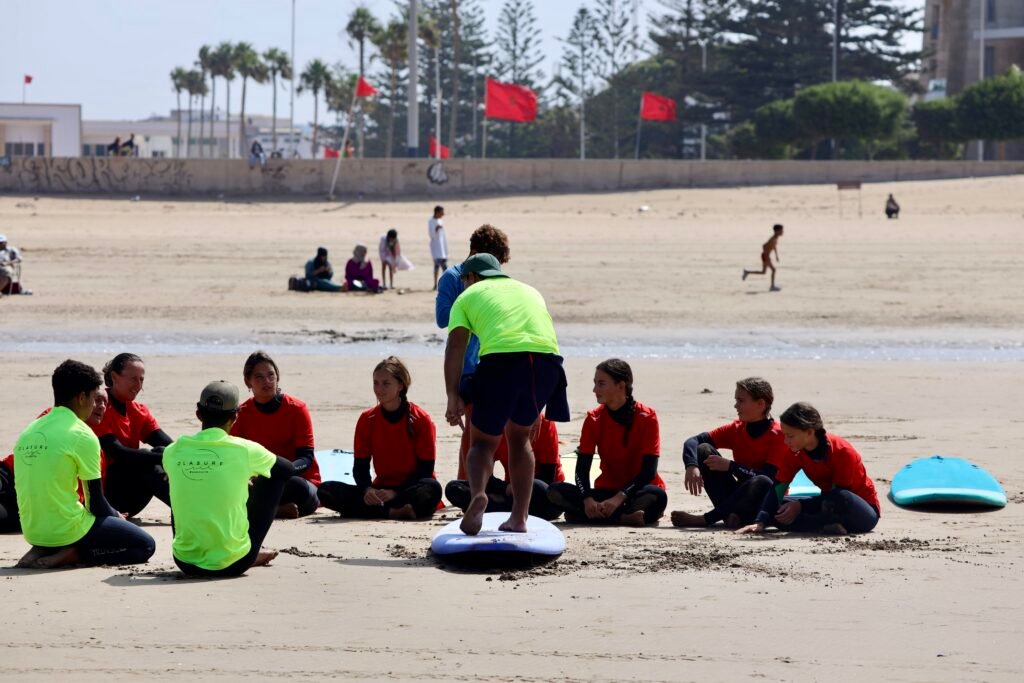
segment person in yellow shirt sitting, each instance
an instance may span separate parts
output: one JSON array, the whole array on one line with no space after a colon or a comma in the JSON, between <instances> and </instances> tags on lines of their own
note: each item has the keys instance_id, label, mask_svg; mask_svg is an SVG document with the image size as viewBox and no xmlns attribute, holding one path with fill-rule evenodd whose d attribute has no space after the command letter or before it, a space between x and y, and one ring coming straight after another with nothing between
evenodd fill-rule
<instances>
[{"instance_id":1,"label":"person in yellow shirt sitting","mask_svg":"<svg viewBox=\"0 0 1024 683\"><path fill-rule=\"evenodd\" d=\"M257 443L229 435L240 409L238 388L229 382L217 381L209 384L202 390L196 413L203 430L193 436L181 437L163 451L163 466L169 479L173 532L172 555L182 573L193 576L220 577L241 575L251 567L266 565L278 555L276 551L261 552L261 547L275 517L285 484L296 473L291 462L274 454Z\"/></svg>"}]
</instances>

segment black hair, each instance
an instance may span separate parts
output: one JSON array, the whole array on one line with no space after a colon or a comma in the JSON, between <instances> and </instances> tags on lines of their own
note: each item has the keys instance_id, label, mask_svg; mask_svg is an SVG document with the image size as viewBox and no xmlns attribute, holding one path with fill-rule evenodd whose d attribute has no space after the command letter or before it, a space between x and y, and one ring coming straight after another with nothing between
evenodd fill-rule
<instances>
[{"instance_id":1,"label":"black hair","mask_svg":"<svg viewBox=\"0 0 1024 683\"><path fill-rule=\"evenodd\" d=\"M112 373L115 372L121 374L124 370L127 364L135 362L143 363L142 359L138 355L130 353L120 353L103 366L103 383L108 388L112 388Z\"/></svg>"},{"instance_id":2,"label":"black hair","mask_svg":"<svg viewBox=\"0 0 1024 683\"><path fill-rule=\"evenodd\" d=\"M442 205L436 205L434 208L434 215L436 215L439 211L443 213L444 209Z\"/></svg>"},{"instance_id":3,"label":"black hair","mask_svg":"<svg viewBox=\"0 0 1024 683\"><path fill-rule=\"evenodd\" d=\"M389 229L386 235L386 238L389 239L397 238L398 234L397 229L391 228L393 229Z\"/></svg>"},{"instance_id":4,"label":"black hair","mask_svg":"<svg viewBox=\"0 0 1024 683\"><path fill-rule=\"evenodd\" d=\"M773 231L778 232L784 229L784 226L781 224L775 224L773 227Z\"/></svg>"},{"instance_id":5,"label":"black hair","mask_svg":"<svg viewBox=\"0 0 1024 683\"><path fill-rule=\"evenodd\" d=\"M238 410L219 410L207 407L197 404L197 414L201 422L203 429L218 428L223 427L238 415Z\"/></svg>"},{"instance_id":6,"label":"black hair","mask_svg":"<svg viewBox=\"0 0 1024 683\"><path fill-rule=\"evenodd\" d=\"M765 418L770 417L770 413L774 399L773 389L768 381L760 377L750 377L736 381L736 387L745 391L755 400L765 400Z\"/></svg>"},{"instance_id":7,"label":"black hair","mask_svg":"<svg viewBox=\"0 0 1024 683\"><path fill-rule=\"evenodd\" d=\"M781 414L779 419L781 423L795 429L806 430L813 429L817 437L820 439L824 437L826 432L821 415L817 409L807 402L797 402L792 405Z\"/></svg>"},{"instance_id":8,"label":"black hair","mask_svg":"<svg viewBox=\"0 0 1024 683\"><path fill-rule=\"evenodd\" d=\"M617 383L621 382L625 383L627 401L622 410L626 421L623 439L623 446L627 445L635 413L635 401L633 397L633 376L631 368L627 362L617 358L612 358L598 364L596 369L608 375Z\"/></svg>"},{"instance_id":9,"label":"black hair","mask_svg":"<svg viewBox=\"0 0 1024 683\"><path fill-rule=\"evenodd\" d=\"M266 363L272 366L279 381L281 376L278 367L273 359L265 351L259 350L252 353L245 362L243 369L243 376L247 381L251 376L256 366L261 363Z\"/></svg>"},{"instance_id":10,"label":"black hair","mask_svg":"<svg viewBox=\"0 0 1024 683\"><path fill-rule=\"evenodd\" d=\"M51 381L54 397L54 405L67 407L75 398L83 394L89 394L99 388L103 383L101 376L93 367L78 361L67 359L53 371Z\"/></svg>"}]
</instances>

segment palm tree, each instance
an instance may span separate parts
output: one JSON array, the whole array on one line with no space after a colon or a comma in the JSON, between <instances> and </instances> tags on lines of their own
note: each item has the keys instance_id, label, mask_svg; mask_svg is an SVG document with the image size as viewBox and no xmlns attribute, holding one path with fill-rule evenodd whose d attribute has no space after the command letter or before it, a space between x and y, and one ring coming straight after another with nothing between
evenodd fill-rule
<instances>
[{"instance_id":1,"label":"palm tree","mask_svg":"<svg viewBox=\"0 0 1024 683\"><path fill-rule=\"evenodd\" d=\"M208 90L205 75L201 70L192 70L186 73L185 84L186 82L186 89L189 93L189 108L188 127L186 149L186 157L190 156L191 133L192 127L192 114L193 98L198 97L204 98ZM202 105L200 105L201 117L202 122Z\"/></svg>"},{"instance_id":2,"label":"palm tree","mask_svg":"<svg viewBox=\"0 0 1024 683\"><path fill-rule=\"evenodd\" d=\"M365 44L381 28L379 23L366 6L362 5L354 10L346 26L345 30L352 40L358 44L359 58L359 77L365 77ZM362 159L364 151L364 118L360 110L358 117L357 135L358 139L358 156Z\"/></svg>"},{"instance_id":3,"label":"palm tree","mask_svg":"<svg viewBox=\"0 0 1024 683\"><path fill-rule=\"evenodd\" d=\"M435 72L435 98L436 102L435 121L436 155L440 159L441 149L441 133L442 99L440 75L440 61L441 33L437 21L429 16L424 16L419 23L419 37L433 53Z\"/></svg>"},{"instance_id":4,"label":"palm tree","mask_svg":"<svg viewBox=\"0 0 1024 683\"><path fill-rule=\"evenodd\" d=\"M241 156L244 156L248 148L247 140L245 134L245 111L247 88L247 83L250 79L259 84L265 83L269 76L268 68L261 60L259 55L249 43L242 42L235 45L235 64L238 72L242 79L241 109L239 125L239 132Z\"/></svg>"},{"instance_id":5,"label":"palm tree","mask_svg":"<svg viewBox=\"0 0 1024 683\"><path fill-rule=\"evenodd\" d=\"M200 48L196 64L199 68L199 72L203 81L203 91L200 96L201 97L200 104L199 156L204 158L205 154L204 133L205 125L205 97L208 90L205 85L205 79L210 72L211 64L211 49L209 45L205 45Z\"/></svg>"},{"instance_id":6,"label":"palm tree","mask_svg":"<svg viewBox=\"0 0 1024 683\"><path fill-rule=\"evenodd\" d=\"M388 66L389 74L389 106L388 129L386 143L386 157L392 157L393 149L395 112L398 98L398 74L408 57L407 24L399 19L392 19L387 26L375 33L372 38L375 45Z\"/></svg>"},{"instance_id":7,"label":"palm tree","mask_svg":"<svg viewBox=\"0 0 1024 683\"><path fill-rule=\"evenodd\" d=\"M329 68L322 60L315 59L308 63L305 69L300 76L300 84L298 89L300 93L304 90L311 90L314 98L314 114L312 148L312 155L314 159L318 158L317 149L318 127L318 115L319 93L327 88L333 79Z\"/></svg>"},{"instance_id":8,"label":"palm tree","mask_svg":"<svg viewBox=\"0 0 1024 683\"><path fill-rule=\"evenodd\" d=\"M291 62L288 53L276 48L270 48L263 53L263 58L271 79L273 87L273 108L272 131L272 152L277 150L276 112L277 108L277 79L278 75L285 80L292 80Z\"/></svg>"},{"instance_id":9,"label":"palm tree","mask_svg":"<svg viewBox=\"0 0 1024 683\"><path fill-rule=\"evenodd\" d=\"M225 80L227 91L226 126L228 142L227 150L229 159L231 155L230 136L230 81L235 78L234 53L234 46L226 41L219 44L211 55L211 77L220 77ZM213 136L215 140L215 121L211 115L211 119L213 127ZM214 104L211 104L211 114L213 111ZM214 101L215 99L215 87L214 89Z\"/></svg>"},{"instance_id":10,"label":"palm tree","mask_svg":"<svg viewBox=\"0 0 1024 683\"><path fill-rule=\"evenodd\" d=\"M460 87L461 29L460 22L459 0L450 0L450 22L452 41L452 90L448 138L448 144L455 150L457 135L457 125L460 97Z\"/></svg>"},{"instance_id":11,"label":"palm tree","mask_svg":"<svg viewBox=\"0 0 1024 683\"><path fill-rule=\"evenodd\" d=\"M180 159L181 153L181 93L186 87L186 81L187 71L182 67L175 67L170 74L172 86L176 94L177 102L177 138L175 150L175 157Z\"/></svg>"}]
</instances>

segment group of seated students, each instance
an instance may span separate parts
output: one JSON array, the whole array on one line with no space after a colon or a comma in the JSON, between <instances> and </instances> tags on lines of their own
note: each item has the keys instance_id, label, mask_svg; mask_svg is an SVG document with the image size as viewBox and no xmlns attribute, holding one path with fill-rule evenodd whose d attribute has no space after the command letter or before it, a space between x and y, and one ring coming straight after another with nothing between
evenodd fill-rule
<instances>
[{"instance_id":1,"label":"group of seated students","mask_svg":"<svg viewBox=\"0 0 1024 683\"><path fill-rule=\"evenodd\" d=\"M340 283L333 281L334 271L328 257L327 247L318 247L316 256L306 262L304 271L305 279L305 288L310 291L345 292L360 292L379 293L384 289L380 281L374 277L372 262L367 257L367 246L358 243L353 250L353 256L346 263L344 280Z\"/></svg>"},{"instance_id":2,"label":"group of seated students","mask_svg":"<svg viewBox=\"0 0 1024 683\"><path fill-rule=\"evenodd\" d=\"M436 477L436 426L428 413L408 399L412 376L399 358L387 357L371 373L377 404L359 416L354 437L353 483L321 480L309 410L302 401L281 391L279 367L266 352L251 353L243 367L243 381L252 394L243 404L233 383L212 382L202 390L195 412L203 430L172 442L146 407L136 400L145 380L145 364L136 354L119 354L106 365L102 376L88 365L68 359L52 373L54 404L19 436L13 455L0 462L0 531L21 531L32 547L17 566L43 568L76 565L145 563L155 551L154 538L129 521L155 497L171 507L174 539L171 552L178 567L190 576L236 576L275 557L261 545L274 519L306 516L322 506L350 518L412 520L430 518L442 505L442 487ZM864 533L879 522L879 500L859 454L848 442L826 431L819 413L807 403L795 403L776 420L772 419L773 388L762 378L745 378L735 385L736 420L687 440L684 447L685 487L693 496L707 490L713 509L701 515L676 510L671 516L675 526L710 526L719 523L743 533L759 532L770 526L801 532ZM567 523L645 526L661 518L667 506L666 485L658 473L660 430L656 411L633 397L633 373L627 362L611 358L596 366L592 388L598 405L586 414L578 443L573 482L565 482L555 425L541 415L529 435L536 461L529 514L551 520L564 514ZM510 510L513 496L507 481L493 478L487 487L488 511ZM822 494L800 500L786 497L787 486L801 468ZM451 503L465 510L470 498L460 461L460 475L443 489ZM507 466L507 444L495 457ZM591 483L595 457L600 474ZM731 450L730 461L718 449Z\"/></svg>"}]
</instances>

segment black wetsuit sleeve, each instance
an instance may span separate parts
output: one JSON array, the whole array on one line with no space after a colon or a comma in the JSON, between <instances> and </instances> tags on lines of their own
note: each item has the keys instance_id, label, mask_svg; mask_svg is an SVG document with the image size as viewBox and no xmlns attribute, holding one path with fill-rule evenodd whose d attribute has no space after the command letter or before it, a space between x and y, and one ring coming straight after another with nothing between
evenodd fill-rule
<instances>
[{"instance_id":1,"label":"black wetsuit sleeve","mask_svg":"<svg viewBox=\"0 0 1024 683\"><path fill-rule=\"evenodd\" d=\"M269 478L272 480L288 479L295 474L295 469L290 461L280 456L276 456L276 461L271 469Z\"/></svg>"},{"instance_id":2,"label":"black wetsuit sleeve","mask_svg":"<svg viewBox=\"0 0 1024 683\"><path fill-rule=\"evenodd\" d=\"M549 485L554 482L555 477L557 470L557 466L554 464L548 463L550 464L542 464L537 467L536 478Z\"/></svg>"},{"instance_id":3,"label":"black wetsuit sleeve","mask_svg":"<svg viewBox=\"0 0 1024 683\"><path fill-rule=\"evenodd\" d=\"M164 448L174 442L163 430L159 428L144 438L142 441L155 448Z\"/></svg>"},{"instance_id":4,"label":"black wetsuit sleeve","mask_svg":"<svg viewBox=\"0 0 1024 683\"><path fill-rule=\"evenodd\" d=\"M580 453L577 457L577 462L574 475L576 484L580 492L584 498L591 497L591 492L590 471L593 460L593 454L584 454Z\"/></svg>"},{"instance_id":5,"label":"black wetsuit sleeve","mask_svg":"<svg viewBox=\"0 0 1024 683\"><path fill-rule=\"evenodd\" d=\"M312 447L304 447L295 449L295 457L292 463L296 474L300 474L306 470L312 465L314 456L314 451Z\"/></svg>"},{"instance_id":6,"label":"black wetsuit sleeve","mask_svg":"<svg viewBox=\"0 0 1024 683\"><path fill-rule=\"evenodd\" d=\"M684 442L683 453L684 467L698 466L697 448L701 444L705 443L714 445L709 433L704 432L696 436L691 437Z\"/></svg>"},{"instance_id":7,"label":"black wetsuit sleeve","mask_svg":"<svg viewBox=\"0 0 1024 683\"><path fill-rule=\"evenodd\" d=\"M764 475L769 477L773 482L777 482L778 468L774 465L766 463L756 470L752 471L752 475Z\"/></svg>"},{"instance_id":8,"label":"black wetsuit sleeve","mask_svg":"<svg viewBox=\"0 0 1024 683\"><path fill-rule=\"evenodd\" d=\"M128 448L121 444L113 434L108 434L99 439L104 455L114 463L142 462L154 465L162 465L162 448L156 451L147 449Z\"/></svg>"},{"instance_id":9,"label":"black wetsuit sleeve","mask_svg":"<svg viewBox=\"0 0 1024 683\"><path fill-rule=\"evenodd\" d=\"M781 500L775 489L771 488L766 494L763 500L761 508L756 517L754 522L767 526L771 524L780 504Z\"/></svg>"},{"instance_id":10,"label":"black wetsuit sleeve","mask_svg":"<svg viewBox=\"0 0 1024 683\"><path fill-rule=\"evenodd\" d=\"M736 477L739 482L746 481L759 473L752 469L740 465L734 460L730 462L729 473Z\"/></svg>"},{"instance_id":11,"label":"black wetsuit sleeve","mask_svg":"<svg viewBox=\"0 0 1024 683\"><path fill-rule=\"evenodd\" d=\"M417 460L417 464L416 471L414 476L416 481L418 481L422 479L433 478L434 474L435 460Z\"/></svg>"},{"instance_id":12,"label":"black wetsuit sleeve","mask_svg":"<svg viewBox=\"0 0 1024 683\"><path fill-rule=\"evenodd\" d=\"M101 480L99 479L94 479L86 482L89 500L89 511L97 518L116 516L120 515L109 503L103 494Z\"/></svg>"},{"instance_id":13,"label":"black wetsuit sleeve","mask_svg":"<svg viewBox=\"0 0 1024 683\"><path fill-rule=\"evenodd\" d=\"M628 497L644 486L649 485L657 474L658 456L649 454L642 457L641 469L633 481L622 490Z\"/></svg>"},{"instance_id":14,"label":"black wetsuit sleeve","mask_svg":"<svg viewBox=\"0 0 1024 683\"><path fill-rule=\"evenodd\" d=\"M355 458L352 472L356 485L359 489L364 491L371 486L372 480L370 473L370 458Z\"/></svg>"}]
</instances>

